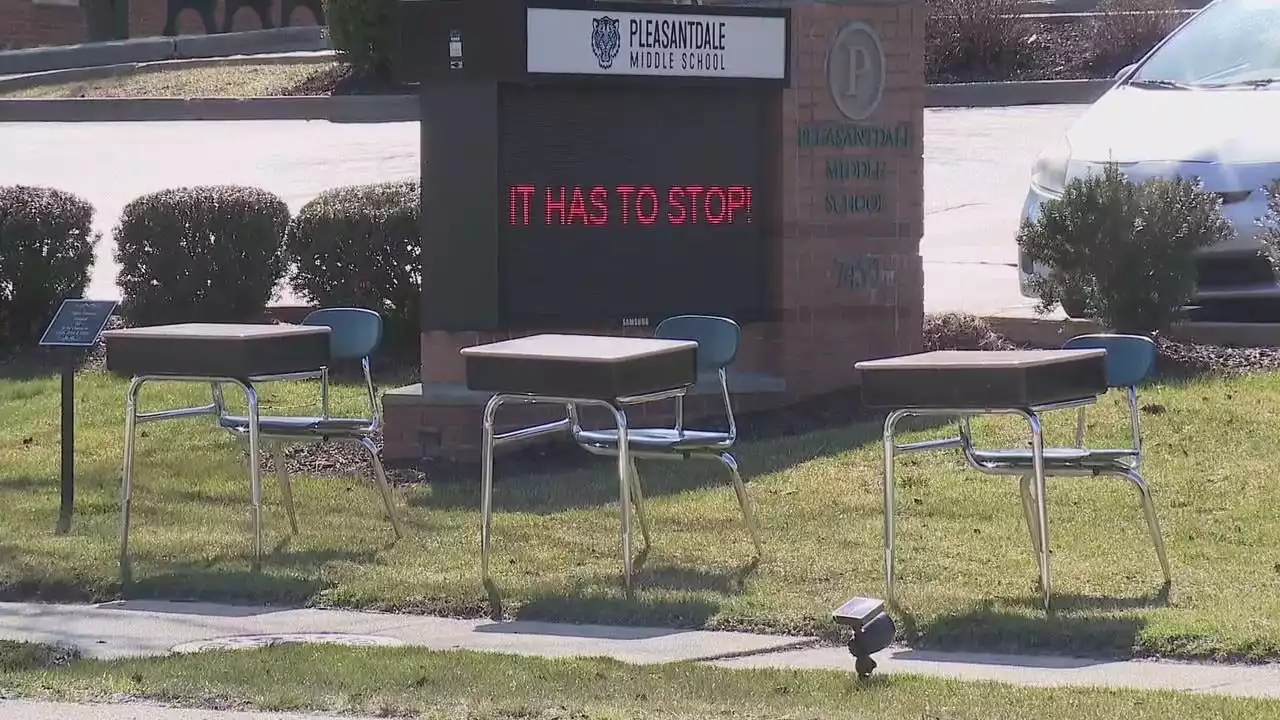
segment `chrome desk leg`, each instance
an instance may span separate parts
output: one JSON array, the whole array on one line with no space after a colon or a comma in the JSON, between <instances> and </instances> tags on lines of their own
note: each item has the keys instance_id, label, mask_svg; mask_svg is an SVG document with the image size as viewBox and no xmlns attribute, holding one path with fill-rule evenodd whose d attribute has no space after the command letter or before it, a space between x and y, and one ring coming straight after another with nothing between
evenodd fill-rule
<instances>
[{"instance_id":1,"label":"chrome desk leg","mask_svg":"<svg viewBox=\"0 0 1280 720\"><path fill-rule=\"evenodd\" d=\"M292 492L291 481L285 463L285 458L282 445L276 442L272 447L272 454L282 498L290 525L291 531L296 536L299 532L296 517L296 511Z\"/></svg>"},{"instance_id":2,"label":"chrome desk leg","mask_svg":"<svg viewBox=\"0 0 1280 720\"><path fill-rule=\"evenodd\" d=\"M226 408L225 399L222 390L222 384L217 381L210 383L212 403L214 407L215 417L220 418L226 414Z\"/></svg>"},{"instance_id":3,"label":"chrome desk leg","mask_svg":"<svg viewBox=\"0 0 1280 720\"><path fill-rule=\"evenodd\" d=\"M1036 413L1028 411L1025 415L1030 427L1032 439L1033 472L1033 483L1037 528L1039 539L1038 555L1041 586L1044 607L1047 613L1050 609L1052 592L1050 561L1050 547L1047 518L1046 499L1046 485L1044 461L1043 432L1041 421Z\"/></svg>"},{"instance_id":4,"label":"chrome desk leg","mask_svg":"<svg viewBox=\"0 0 1280 720\"><path fill-rule=\"evenodd\" d=\"M1162 534L1154 506L1151 492L1148 483L1136 470L1128 470L1122 475L1135 486L1139 493L1143 511L1166 585L1172 582L1171 571Z\"/></svg>"},{"instance_id":5,"label":"chrome desk leg","mask_svg":"<svg viewBox=\"0 0 1280 720\"><path fill-rule=\"evenodd\" d=\"M1029 475L1022 475L1019 479L1019 490L1026 526L1031 540L1033 552L1038 560L1040 543L1038 533L1038 522L1036 518L1035 502L1032 488L1033 476Z\"/></svg>"},{"instance_id":6,"label":"chrome desk leg","mask_svg":"<svg viewBox=\"0 0 1280 720\"><path fill-rule=\"evenodd\" d=\"M624 586L627 597L633 596L633 580L632 533L631 524L632 516L630 470L631 461L628 432L628 422L624 411L613 404L606 405L612 412L618 431L617 470L619 477L620 521L621 551L623 563Z\"/></svg>"},{"instance_id":7,"label":"chrome desk leg","mask_svg":"<svg viewBox=\"0 0 1280 720\"><path fill-rule=\"evenodd\" d=\"M1141 471L1142 453L1142 440L1139 415L1140 411L1137 404L1137 393L1135 387L1130 386L1127 390L1127 398L1130 411L1130 425L1133 447L1136 451L1133 467L1134 471L1140 473Z\"/></svg>"},{"instance_id":8,"label":"chrome desk leg","mask_svg":"<svg viewBox=\"0 0 1280 720\"><path fill-rule=\"evenodd\" d=\"M745 485L742 479L737 461L728 451L719 453L717 457L729 470L745 525L754 547L757 558L763 558L762 542L760 538L752 504Z\"/></svg>"},{"instance_id":9,"label":"chrome desk leg","mask_svg":"<svg viewBox=\"0 0 1280 720\"><path fill-rule=\"evenodd\" d=\"M329 371L327 365L321 369L321 395L322 417L326 419L330 417L329 404Z\"/></svg>"},{"instance_id":10,"label":"chrome desk leg","mask_svg":"<svg viewBox=\"0 0 1280 720\"><path fill-rule=\"evenodd\" d=\"M122 584L130 582L131 574L129 551L129 537L131 517L133 465L135 445L137 414L137 398L145 379L134 377L128 387L126 400L125 434L121 493L121 530L119 564Z\"/></svg>"},{"instance_id":11,"label":"chrome desk leg","mask_svg":"<svg viewBox=\"0 0 1280 720\"><path fill-rule=\"evenodd\" d=\"M482 580L486 585L490 582L489 557L492 523L493 465L494 439L494 417L497 409L503 402L501 395L494 395L487 403L483 414L482 431L482 500L481 554Z\"/></svg>"},{"instance_id":12,"label":"chrome desk leg","mask_svg":"<svg viewBox=\"0 0 1280 720\"><path fill-rule=\"evenodd\" d=\"M895 572L895 529L894 514L895 510L894 471L896 444L894 433L897 422L909 413L903 411L893 411L885 419L883 434L884 530L884 565L887 602L896 603Z\"/></svg>"},{"instance_id":13,"label":"chrome desk leg","mask_svg":"<svg viewBox=\"0 0 1280 720\"><path fill-rule=\"evenodd\" d=\"M651 546L651 529L648 517L641 480L636 461L632 458L629 465L633 502L637 518L639 520L642 536L646 550Z\"/></svg>"},{"instance_id":14,"label":"chrome desk leg","mask_svg":"<svg viewBox=\"0 0 1280 720\"><path fill-rule=\"evenodd\" d=\"M359 441L369 455L374 475L374 482L377 487L396 538L399 539L403 537L403 532L395 510L392 491L386 476L385 469L379 456L378 449L374 441L368 437L362 437Z\"/></svg>"},{"instance_id":15,"label":"chrome desk leg","mask_svg":"<svg viewBox=\"0 0 1280 720\"><path fill-rule=\"evenodd\" d=\"M260 422L259 406L256 391L252 384L241 380L240 384L246 394L248 410L248 427L249 461L251 488L251 508L254 537L254 559L253 568L255 572L260 570L264 546L260 454Z\"/></svg>"}]
</instances>

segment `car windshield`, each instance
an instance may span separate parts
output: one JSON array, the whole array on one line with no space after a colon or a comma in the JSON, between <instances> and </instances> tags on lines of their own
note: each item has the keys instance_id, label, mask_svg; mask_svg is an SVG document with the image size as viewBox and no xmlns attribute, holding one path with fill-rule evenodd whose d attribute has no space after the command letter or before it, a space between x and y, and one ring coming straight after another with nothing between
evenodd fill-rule
<instances>
[{"instance_id":1,"label":"car windshield","mask_svg":"<svg viewBox=\"0 0 1280 720\"><path fill-rule=\"evenodd\" d=\"M1178 31L1129 78L1130 84L1155 88L1194 88L1237 87L1280 88L1280 0L1220 0L1207 8Z\"/></svg>"}]
</instances>

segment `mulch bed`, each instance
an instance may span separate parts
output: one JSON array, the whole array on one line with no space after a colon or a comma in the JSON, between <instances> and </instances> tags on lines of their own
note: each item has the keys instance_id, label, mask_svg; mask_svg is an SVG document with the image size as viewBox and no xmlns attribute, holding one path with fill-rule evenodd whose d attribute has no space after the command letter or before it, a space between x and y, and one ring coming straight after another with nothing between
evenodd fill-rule
<instances>
[{"instance_id":1,"label":"mulch bed","mask_svg":"<svg viewBox=\"0 0 1280 720\"><path fill-rule=\"evenodd\" d=\"M1221 375L1235 375L1252 372L1280 371L1280 348L1270 347L1228 347L1182 343L1163 338L1156 338L1157 349L1156 376L1172 379L1214 374Z\"/></svg>"},{"instance_id":2,"label":"mulch bed","mask_svg":"<svg viewBox=\"0 0 1280 720\"><path fill-rule=\"evenodd\" d=\"M313 74L301 83L283 94L289 96L340 95L409 95L417 93L418 85L398 83L359 71L352 67L344 64L335 64Z\"/></svg>"}]
</instances>

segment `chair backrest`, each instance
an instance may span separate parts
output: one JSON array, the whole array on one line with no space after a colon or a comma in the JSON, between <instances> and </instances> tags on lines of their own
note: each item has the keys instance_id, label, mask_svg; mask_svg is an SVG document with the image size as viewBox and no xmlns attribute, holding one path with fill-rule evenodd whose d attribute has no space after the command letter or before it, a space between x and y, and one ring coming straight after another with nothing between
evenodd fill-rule
<instances>
[{"instance_id":1,"label":"chair backrest","mask_svg":"<svg viewBox=\"0 0 1280 720\"><path fill-rule=\"evenodd\" d=\"M736 359L741 337L741 329L735 321L723 317L699 315L682 315L668 318L659 323L654 333L654 338L673 340L691 340L698 343L697 364L700 371L725 369Z\"/></svg>"},{"instance_id":2,"label":"chair backrest","mask_svg":"<svg viewBox=\"0 0 1280 720\"><path fill-rule=\"evenodd\" d=\"M1140 383L1154 368L1156 349L1154 342L1145 336L1118 334L1091 334L1073 337L1063 345L1063 349L1102 349L1106 350L1105 365L1106 384L1112 387L1133 387Z\"/></svg>"},{"instance_id":3,"label":"chair backrest","mask_svg":"<svg viewBox=\"0 0 1280 720\"><path fill-rule=\"evenodd\" d=\"M379 345L382 337L382 320L379 314L371 310L359 308L326 308L313 311L304 318L302 325L319 326L328 326L330 330L330 354L334 360L355 360L364 358L373 354Z\"/></svg>"}]
</instances>

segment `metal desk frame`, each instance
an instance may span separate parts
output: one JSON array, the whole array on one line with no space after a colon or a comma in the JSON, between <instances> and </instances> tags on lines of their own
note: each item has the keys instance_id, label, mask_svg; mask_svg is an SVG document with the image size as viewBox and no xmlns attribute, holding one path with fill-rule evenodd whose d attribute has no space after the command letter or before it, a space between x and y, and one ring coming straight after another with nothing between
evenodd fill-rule
<instances>
[{"instance_id":1,"label":"metal desk frame","mask_svg":"<svg viewBox=\"0 0 1280 720\"><path fill-rule=\"evenodd\" d=\"M221 408L218 400L223 384L239 386L245 393L247 402L250 486L251 484L251 507L254 536L254 571L260 570L263 551L262 501L259 406L255 382L326 377L327 367L314 370L241 378L208 376L142 375L133 377L128 388L126 400L125 435L121 500L121 531L119 563L122 581L127 583L132 576L129 552L129 534L131 522L134 458L137 424L142 423L204 415L218 416ZM211 386L214 401L207 405L139 413L137 409L137 401L141 388L150 381L169 381L207 384ZM327 411L328 400L326 392L323 402Z\"/></svg>"},{"instance_id":2,"label":"metal desk frame","mask_svg":"<svg viewBox=\"0 0 1280 720\"><path fill-rule=\"evenodd\" d=\"M1097 403L1098 395L1025 408L988 408L984 409L938 408L921 408L901 409L890 412L885 421L883 433L884 459L884 563L887 599L892 603L896 603L895 560L895 493L894 470L896 455L922 451L965 447L969 418L987 415L1018 415L1026 421L1030 429L1033 463L1034 536L1038 536L1037 557L1045 612L1050 610L1052 589L1045 494L1046 490L1043 431L1040 415L1047 411L1085 407ZM902 418L911 417L949 417L958 419L961 425L961 436L928 440L899 445L895 438L895 427Z\"/></svg>"},{"instance_id":3,"label":"metal desk frame","mask_svg":"<svg viewBox=\"0 0 1280 720\"><path fill-rule=\"evenodd\" d=\"M686 386L641 395L618 398L614 401L516 393L497 393L485 405L483 420L482 459L482 505L481 552L482 580L487 586L491 582L489 558L492 532L493 454L495 446L561 432L572 433L577 421L578 406L605 408L611 414L618 431L617 467L619 482L621 552L624 586L628 598L633 594L632 515L630 468L632 455L629 445L626 407L685 396L688 390ZM505 404L561 404L567 412L564 419L496 434L494 420L498 408Z\"/></svg>"}]
</instances>

